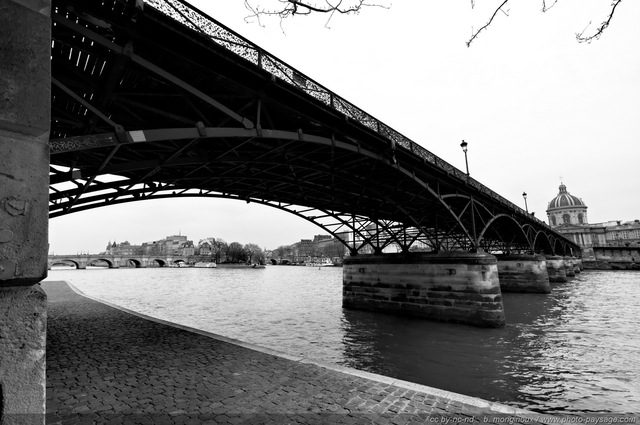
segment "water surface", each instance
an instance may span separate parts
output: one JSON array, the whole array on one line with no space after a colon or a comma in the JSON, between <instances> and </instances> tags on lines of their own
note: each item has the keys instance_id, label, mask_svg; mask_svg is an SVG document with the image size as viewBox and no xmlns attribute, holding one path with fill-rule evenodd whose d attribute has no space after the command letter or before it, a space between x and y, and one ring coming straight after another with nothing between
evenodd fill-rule
<instances>
[{"instance_id":1,"label":"water surface","mask_svg":"<svg viewBox=\"0 0 640 425\"><path fill-rule=\"evenodd\" d=\"M582 273L568 283L552 284L552 294L503 294L507 326L501 329L489 329L342 309L342 268L269 266L265 269L206 269L186 268L51 270L48 280L67 280L87 294L148 315L293 354L377 373L443 389L548 413L596 412L601 413L640 413L640 272L591 271Z\"/></svg>"}]
</instances>

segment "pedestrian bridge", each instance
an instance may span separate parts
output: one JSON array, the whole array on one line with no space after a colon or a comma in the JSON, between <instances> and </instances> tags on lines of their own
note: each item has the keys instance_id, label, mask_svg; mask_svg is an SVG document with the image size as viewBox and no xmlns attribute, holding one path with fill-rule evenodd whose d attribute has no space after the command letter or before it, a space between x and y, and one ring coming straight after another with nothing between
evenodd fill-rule
<instances>
[{"instance_id":1,"label":"pedestrian bridge","mask_svg":"<svg viewBox=\"0 0 640 425\"><path fill-rule=\"evenodd\" d=\"M50 217L127 202L173 197L220 197L269 205L311 221L345 243L353 253L380 253L391 244L399 252L420 251L484 250L488 252L522 251L566 255L579 252L579 248L536 218L424 148L198 10L179 0L125 1L58 0L52 11L52 84Z\"/></svg>"},{"instance_id":2,"label":"pedestrian bridge","mask_svg":"<svg viewBox=\"0 0 640 425\"><path fill-rule=\"evenodd\" d=\"M48 269L51 270L54 265L73 265L78 269L85 269L89 266L102 266L106 265L109 268L132 267L138 268L175 266L181 263L186 263L187 259L183 257L151 256L132 256L101 254L81 254L77 255L48 255Z\"/></svg>"},{"instance_id":3,"label":"pedestrian bridge","mask_svg":"<svg viewBox=\"0 0 640 425\"><path fill-rule=\"evenodd\" d=\"M214 197L272 206L314 223L343 243L351 256L344 261L345 307L389 310L446 320L502 325L503 319L496 255L508 256L523 276L547 274L547 263L580 255L579 247L533 216L426 149L427 139L418 144L182 0L58 0L53 2L51 51L50 218L123 203L165 198ZM468 320L468 310L480 307L492 312ZM432 282L428 290L423 287L425 276ZM454 309L462 313L450 317L446 311Z\"/></svg>"}]
</instances>

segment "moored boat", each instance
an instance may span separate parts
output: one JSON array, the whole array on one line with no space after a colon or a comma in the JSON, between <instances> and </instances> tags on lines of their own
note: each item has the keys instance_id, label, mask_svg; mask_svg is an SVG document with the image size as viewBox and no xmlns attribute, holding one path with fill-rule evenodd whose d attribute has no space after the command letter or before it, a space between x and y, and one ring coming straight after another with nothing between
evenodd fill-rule
<instances>
[{"instance_id":1,"label":"moored boat","mask_svg":"<svg viewBox=\"0 0 640 425\"><path fill-rule=\"evenodd\" d=\"M193 267L198 268L217 268L217 264L214 262L196 262Z\"/></svg>"}]
</instances>

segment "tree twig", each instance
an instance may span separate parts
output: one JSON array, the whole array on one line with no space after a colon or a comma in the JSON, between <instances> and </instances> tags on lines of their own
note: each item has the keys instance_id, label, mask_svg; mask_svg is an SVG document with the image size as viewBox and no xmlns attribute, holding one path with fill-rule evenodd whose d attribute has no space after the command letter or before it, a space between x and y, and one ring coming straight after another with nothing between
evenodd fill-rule
<instances>
[{"instance_id":1,"label":"tree twig","mask_svg":"<svg viewBox=\"0 0 640 425\"><path fill-rule=\"evenodd\" d=\"M558 0L554 0L553 3L549 6L547 6L546 1L547 0L543 0L542 3L542 7L541 11L544 12L545 12L549 10L554 6L557 4Z\"/></svg>"},{"instance_id":2,"label":"tree twig","mask_svg":"<svg viewBox=\"0 0 640 425\"><path fill-rule=\"evenodd\" d=\"M472 36L466 43L467 47L470 47L470 45L480 32L487 28L492 22L497 14L502 8L509 0L504 0L502 4L496 9L490 19L485 25L475 32Z\"/></svg>"},{"instance_id":3,"label":"tree twig","mask_svg":"<svg viewBox=\"0 0 640 425\"><path fill-rule=\"evenodd\" d=\"M599 39L603 32L609 25L615 12L616 8L621 2L623 0L613 0L611 6L611 10L606 21L605 20L592 36L585 36L583 35L587 28L581 32L576 34L576 38L578 42L582 43L586 42L589 43L595 39Z\"/></svg>"},{"instance_id":4,"label":"tree twig","mask_svg":"<svg viewBox=\"0 0 640 425\"><path fill-rule=\"evenodd\" d=\"M381 4L367 3L366 0L356 0L347 5L343 5L344 0L337 0L333 2L329 0L325 0L325 5L320 5L304 0L279 0L281 7L273 9L267 9L252 5L252 0L244 0L244 6L252 13L245 20L255 18L262 27L261 16L276 16L280 18L282 26L282 20L297 15L308 15L314 13L327 13L329 17L325 26L328 26L329 21L331 20L335 13L344 14L357 14L365 7L379 7L387 9L390 7Z\"/></svg>"}]
</instances>

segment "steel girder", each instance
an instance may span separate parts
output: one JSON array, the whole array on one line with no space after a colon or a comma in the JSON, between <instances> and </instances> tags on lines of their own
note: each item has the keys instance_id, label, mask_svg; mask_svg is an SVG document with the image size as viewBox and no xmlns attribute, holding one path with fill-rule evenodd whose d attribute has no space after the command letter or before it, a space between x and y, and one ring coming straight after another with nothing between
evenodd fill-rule
<instances>
[{"instance_id":1,"label":"steel girder","mask_svg":"<svg viewBox=\"0 0 640 425\"><path fill-rule=\"evenodd\" d=\"M51 217L89 209L139 200L195 196L227 198L259 203L289 212L314 223L343 242L352 253L363 252L382 253L386 248L405 252L414 249L430 251L482 248L489 252L504 251L534 251L534 240L511 215L496 213L469 195L459 193L439 194L413 174L385 156L339 140L275 130L263 130L260 138L255 130L236 128L207 128L199 125L190 129L166 129L126 132L126 142L120 142L116 133L55 140L51 142L52 162L51 183ZM139 155L145 145L155 146L151 160L147 154L132 160L128 152L123 157L125 161L117 161L119 152L130 149ZM394 173L375 185L372 180L381 173L361 175L353 170L380 170L384 167ZM55 160L59 157L71 158L86 165L78 169ZM413 202L404 208L395 201L400 196ZM423 209L440 210L435 216L422 214ZM96 166L85 166L92 161ZM497 226L504 221L508 226Z\"/></svg>"},{"instance_id":2,"label":"steel girder","mask_svg":"<svg viewBox=\"0 0 640 425\"><path fill-rule=\"evenodd\" d=\"M313 222L341 240L353 252L464 250L567 252L578 247L480 183L223 26L178 0L152 0L152 8L134 0L54 0L52 55L51 217L129 201L184 196L222 197L260 203L284 210Z\"/></svg>"}]
</instances>

